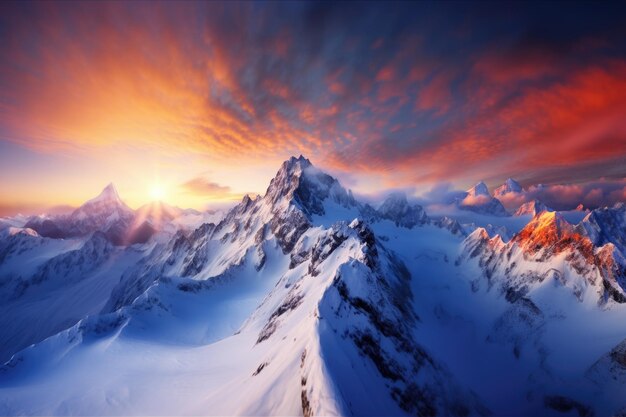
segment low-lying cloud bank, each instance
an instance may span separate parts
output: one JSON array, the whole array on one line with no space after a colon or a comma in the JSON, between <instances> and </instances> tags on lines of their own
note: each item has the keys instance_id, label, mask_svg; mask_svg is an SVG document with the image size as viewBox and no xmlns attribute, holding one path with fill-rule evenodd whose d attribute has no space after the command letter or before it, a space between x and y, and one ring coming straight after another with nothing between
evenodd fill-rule
<instances>
[{"instance_id":1,"label":"low-lying cloud bank","mask_svg":"<svg viewBox=\"0 0 626 417\"><path fill-rule=\"evenodd\" d=\"M541 184L529 186L519 193L508 193L498 198L508 211L513 211L526 202L539 199L549 207L556 210L571 210L576 208L581 204L588 209L606 206L611 206L619 202L626 202L626 179L602 179L578 184L557 184L545 185ZM441 183L434 186L428 191L415 198L416 202L424 206L438 206L452 204L465 196L466 191L455 189L451 183Z\"/></svg>"}]
</instances>

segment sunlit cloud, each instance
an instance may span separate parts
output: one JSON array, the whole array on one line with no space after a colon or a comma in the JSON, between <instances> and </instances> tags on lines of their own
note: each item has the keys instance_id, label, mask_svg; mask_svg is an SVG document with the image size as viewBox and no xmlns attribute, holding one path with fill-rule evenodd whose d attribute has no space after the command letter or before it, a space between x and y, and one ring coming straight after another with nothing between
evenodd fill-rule
<instances>
[{"instance_id":1,"label":"sunlit cloud","mask_svg":"<svg viewBox=\"0 0 626 417\"><path fill-rule=\"evenodd\" d=\"M606 205L611 206L619 202L625 202L624 197L626 194L626 179L620 180L602 180L578 184L559 184L543 186L532 185L522 197L521 202L532 201L530 200L539 199L549 206L557 210L567 210L576 208L579 204L592 209L597 207Z\"/></svg>"},{"instance_id":2,"label":"sunlit cloud","mask_svg":"<svg viewBox=\"0 0 626 417\"><path fill-rule=\"evenodd\" d=\"M171 167L158 173L179 184L199 174L207 164L233 178L218 177L213 190L205 189L207 197L241 195L240 190L264 192L261 179L232 176L232 160L268 172L290 155L301 153L342 178L360 171L362 179L354 184L355 190L369 195L385 187L427 187L446 182L465 187L479 180L495 181L511 176L534 182L561 181L572 176L583 182L599 179L610 164L613 177L626 176L626 165L619 164L626 156L626 54L618 14L606 4L596 20L559 19L559 8L546 7L541 17L519 10L512 14L495 6L487 19L480 9L461 6L454 12L435 4L404 4L393 11L376 4L356 9L348 4L154 3L149 6L136 2L60 3L5 3L0 15L2 60L0 67L0 139L41 154L76 155L109 163L111 172L129 171L133 180L144 175L146 155L174 166L182 161L191 172L177 173ZM201 183L183 189L199 203ZM495 21L507 22L508 31L502 33ZM79 168L68 166L66 175L72 177ZM137 187L121 184L134 197ZM541 26L549 16L555 27ZM226 182L236 191L219 189Z\"/></svg>"},{"instance_id":3,"label":"sunlit cloud","mask_svg":"<svg viewBox=\"0 0 626 417\"><path fill-rule=\"evenodd\" d=\"M224 186L208 180L202 177L196 177L182 184L181 188L183 191L207 198L209 200L231 200L240 198L244 195L242 194L233 193L229 186Z\"/></svg>"}]
</instances>

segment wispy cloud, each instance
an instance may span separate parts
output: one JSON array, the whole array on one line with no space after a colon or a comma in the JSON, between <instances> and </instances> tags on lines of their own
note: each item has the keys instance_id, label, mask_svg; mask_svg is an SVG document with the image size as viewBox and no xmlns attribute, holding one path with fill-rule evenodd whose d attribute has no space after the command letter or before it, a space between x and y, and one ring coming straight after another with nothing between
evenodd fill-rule
<instances>
[{"instance_id":1,"label":"wispy cloud","mask_svg":"<svg viewBox=\"0 0 626 417\"><path fill-rule=\"evenodd\" d=\"M244 194L233 193L229 186L224 186L209 180L203 177L196 177L184 183L179 187L185 192L194 194L198 196L205 197L210 200L232 200L241 198Z\"/></svg>"},{"instance_id":2,"label":"wispy cloud","mask_svg":"<svg viewBox=\"0 0 626 417\"><path fill-rule=\"evenodd\" d=\"M0 14L2 61L0 68L0 139L45 152L92 153L124 146L177 155L202 155L217 160L275 164L277 159L304 152L322 166L340 174L359 172L380 177L380 186L403 187L452 181L465 187L479 179L520 177L540 183L547 169L563 178L576 175L582 164L595 164L582 181L602 177L604 164L626 154L626 49L619 5L572 5L564 18L562 7L545 6L539 15L523 5L451 8L436 4L401 4L393 10L374 4L356 9L346 4L194 3L141 3L101 2L95 4L51 3L5 3ZM613 164L617 175L626 176L626 165ZM366 191L372 185L360 182L357 186ZM505 22L507 32L493 22ZM217 187L212 193L227 193Z\"/></svg>"},{"instance_id":3,"label":"wispy cloud","mask_svg":"<svg viewBox=\"0 0 626 417\"><path fill-rule=\"evenodd\" d=\"M611 206L616 203L626 201L626 179L619 180L606 180L592 181L580 184L557 184L540 186L534 185L530 186L526 192L522 194L511 194L505 195L502 200L506 207L516 207L525 202L537 199L542 201L551 208L558 210L570 210L575 208L580 204L587 208L593 209L602 206Z\"/></svg>"}]
</instances>

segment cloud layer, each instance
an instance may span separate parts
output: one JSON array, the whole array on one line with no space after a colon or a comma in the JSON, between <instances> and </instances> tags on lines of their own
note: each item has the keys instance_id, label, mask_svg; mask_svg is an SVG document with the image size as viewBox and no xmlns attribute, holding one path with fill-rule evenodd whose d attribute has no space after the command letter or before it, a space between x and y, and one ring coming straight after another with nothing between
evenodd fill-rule
<instances>
[{"instance_id":1,"label":"cloud layer","mask_svg":"<svg viewBox=\"0 0 626 417\"><path fill-rule=\"evenodd\" d=\"M242 194L233 193L229 186L223 186L217 183L208 180L202 177L196 177L180 185L183 191L204 197L210 200L219 200L238 199L242 197Z\"/></svg>"},{"instance_id":2,"label":"cloud layer","mask_svg":"<svg viewBox=\"0 0 626 417\"><path fill-rule=\"evenodd\" d=\"M617 203L626 201L626 179L619 180L607 180L593 181L581 184L532 185L523 193L518 193L508 194L500 198L506 208L518 207L525 202L531 201L537 199L545 203L547 206L556 210L570 210L576 208L580 203L586 208L595 208L601 206L611 206Z\"/></svg>"},{"instance_id":3,"label":"cloud layer","mask_svg":"<svg viewBox=\"0 0 626 417\"><path fill-rule=\"evenodd\" d=\"M377 178L377 187L406 187L452 181L464 187L482 178L492 185L511 175L528 183L590 181L601 177L622 178L626 177L626 52L623 5L603 3L591 5L467 4L450 5L431 3L379 5L308 3L154 3L149 5L137 2L59 3L2 3L0 17L0 139L43 152L99 152L121 146L179 155L199 155L221 163L273 164L291 154L304 153L318 164L339 174L360 172ZM224 194L218 185L197 181L188 187Z\"/></svg>"}]
</instances>

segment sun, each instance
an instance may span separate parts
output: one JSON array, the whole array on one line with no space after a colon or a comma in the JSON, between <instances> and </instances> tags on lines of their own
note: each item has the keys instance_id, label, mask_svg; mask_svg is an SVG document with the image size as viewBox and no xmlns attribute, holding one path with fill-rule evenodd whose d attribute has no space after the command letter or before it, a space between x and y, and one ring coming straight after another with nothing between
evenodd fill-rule
<instances>
[{"instance_id":1,"label":"sun","mask_svg":"<svg viewBox=\"0 0 626 417\"><path fill-rule=\"evenodd\" d=\"M160 201L164 199L166 195L166 191L164 186L162 184L158 184L154 183L150 188L150 196L152 200L156 201Z\"/></svg>"}]
</instances>

